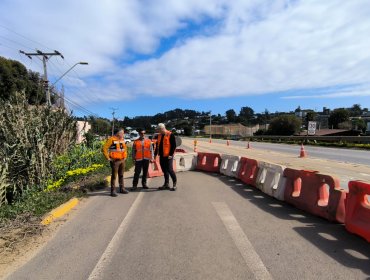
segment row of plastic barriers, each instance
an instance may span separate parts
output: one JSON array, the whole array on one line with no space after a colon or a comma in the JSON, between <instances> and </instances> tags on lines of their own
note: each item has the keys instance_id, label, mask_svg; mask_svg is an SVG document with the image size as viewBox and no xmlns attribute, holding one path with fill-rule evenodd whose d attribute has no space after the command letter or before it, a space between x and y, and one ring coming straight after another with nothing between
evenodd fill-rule
<instances>
[{"instance_id":1,"label":"row of plastic barriers","mask_svg":"<svg viewBox=\"0 0 370 280\"><path fill-rule=\"evenodd\" d=\"M249 158L231 155L214 153L187 153L186 151L178 149L174 156L174 170L178 172L196 170L208 172L219 173L230 177L237 178L246 184L257 188L266 194L279 200L284 201L300 209L333 222L344 223L347 230L361 236L370 242L370 205L369 201L370 191L370 183L359 181L353 181L349 182L349 191L342 190L338 179L332 176L323 174L317 171L292 169L284 166ZM164 175L160 167L159 159L155 162L150 164L148 173L148 177L155 177Z\"/></svg>"},{"instance_id":2,"label":"row of plastic barriers","mask_svg":"<svg viewBox=\"0 0 370 280\"><path fill-rule=\"evenodd\" d=\"M197 156L196 169L202 171L220 173L227 176L237 178L246 184L257 188L268 195L285 202L314 215L324 218L332 222L344 223L347 230L361 236L370 242L370 205L368 197L370 196L370 183L359 181L353 181L349 182L349 191L342 190L338 179L332 176L323 174L317 171L292 169L284 166L266 162L259 161L249 158L223 154L211 153L203 153L199 152ZM189 160L186 161L190 164Z\"/></svg>"},{"instance_id":3,"label":"row of plastic barriers","mask_svg":"<svg viewBox=\"0 0 370 280\"><path fill-rule=\"evenodd\" d=\"M187 153L185 150L181 149L176 149L176 152L174 156L174 162L173 166L175 172L179 172L186 171L195 170L197 163L197 153ZM151 163L150 164L148 171L148 177L150 178L154 177L163 176L163 174L162 170L160 166L159 158L157 158L155 162Z\"/></svg>"}]
</instances>

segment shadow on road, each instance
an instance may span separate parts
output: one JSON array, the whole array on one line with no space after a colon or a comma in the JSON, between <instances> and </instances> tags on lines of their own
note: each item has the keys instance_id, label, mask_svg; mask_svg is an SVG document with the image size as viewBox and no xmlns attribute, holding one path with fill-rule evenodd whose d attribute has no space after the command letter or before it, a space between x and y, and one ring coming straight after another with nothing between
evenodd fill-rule
<instances>
[{"instance_id":1,"label":"shadow on road","mask_svg":"<svg viewBox=\"0 0 370 280\"><path fill-rule=\"evenodd\" d=\"M295 231L322 251L345 267L358 269L370 276L370 244L363 239L346 231L344 225L331 223L321 218L311 215L292 206L284 202L279 201L265 194L258 189L254 187L246 185L237 179L232 178L216 174L208 174L217 178L241 196L249 201L261 209L273 215L277 218L287 220L297 220L302 223L302 227L293 227Z\"/></svg>"}]
</instances>

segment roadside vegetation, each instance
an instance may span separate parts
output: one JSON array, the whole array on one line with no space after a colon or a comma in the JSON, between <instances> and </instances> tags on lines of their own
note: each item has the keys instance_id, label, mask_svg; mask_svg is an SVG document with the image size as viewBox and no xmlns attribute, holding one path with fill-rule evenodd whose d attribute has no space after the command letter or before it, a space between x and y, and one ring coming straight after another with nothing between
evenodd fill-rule
<instances>
[{"instance_id":1,"label":"roadside vegetation","mask_svg":"<svg viewBox=\"0 0 370 280\"><path fill-rule=\"evenodd\" d=\"M86 141L81 144L76 144L76 119L64 110L43 105L30 105L26 94L16 93L7 100L1 100L0 113L0 254L12 253L20 242L31 236L41 233L44 228L40 223L43 216L51 210L67 201L73 197L83 197L87 191L104 187L104 179L110 172L109 162L105 159L101 151L103 142L87 134ZM127 162L126 169L132 167L132 161L130 157ZM129 148L128 155L132 156Z\"/></svg>"}]
</instances>

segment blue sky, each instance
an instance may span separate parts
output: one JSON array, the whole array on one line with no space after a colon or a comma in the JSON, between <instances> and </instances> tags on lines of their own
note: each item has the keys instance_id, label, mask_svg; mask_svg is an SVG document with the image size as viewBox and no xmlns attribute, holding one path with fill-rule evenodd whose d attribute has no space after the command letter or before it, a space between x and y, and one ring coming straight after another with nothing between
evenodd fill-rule
<instances>
[{"instance_id":1,"label":"blue sky","mask_svg":"<svg viewBox=\"0 0 370 280\"><path fill-rule=\"evenodd\" d=\"M309 1L289 0L242 0L238 1L218 0L151 0L111 0L94 4L87 0L42 1L4 0L0 2L0 55L18 60L33 70L42 72L42 63L36 59L32 61L19 54L19 50L32 51L36 49L51 51L56 49L64 54L65 60L53 57L48 64L49 80L53 82L78 61L88 61L88 66L79 65L59 82L58 86L64 85L68 106L79 116L91 113L104 117L111 117L110 107L117 107L117 117L155 114L177 108L199 110L222 114L231 107L238 112L242 106L251 106L257 113L267 109L271 112L293 110L298 107L320 110L324 107L349 107L355 103L370 108L370 6L367 0L342 1L338 0L313 0Z\"/></svg>"}]
</instances>

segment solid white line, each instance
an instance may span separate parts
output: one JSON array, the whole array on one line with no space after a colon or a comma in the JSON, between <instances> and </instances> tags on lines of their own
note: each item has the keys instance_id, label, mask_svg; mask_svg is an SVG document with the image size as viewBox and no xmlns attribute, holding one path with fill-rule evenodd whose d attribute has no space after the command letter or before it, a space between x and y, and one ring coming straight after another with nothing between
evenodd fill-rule
<instances>
[{"instance_id":1,"label":"solid white line","mask_svg":"<svg viewBox=\"0 0 370 280\"><path fill-rule=\"evenodd\" d=\"M247 265L254 275L256 279L272 279L272 277L265 266L257 253L254 249L253 246L240 226L238 222L226 203L222 202L212 202L213 205L220 218L224 224L228 232L232 238L235 244L245 261Z\"/></svg>"},{"instance_id":2,"label":"solid white line","mask_svg":"<svg viewBox=\"0 0 370 280\"><path fill-rule=\"evenodd\" d=\"M89 280L98 279L102 279L104 270L106 266L110 263L117 250L119 243L121 239L124 235L128 227L128 226L132 219L134 214L138 207L143 197L144 192L140 192L133 203L129 210L127 214L118 228L115 234L102 255L99 260L95 267L88 278Z\"/></svg>"}]
</instances>

